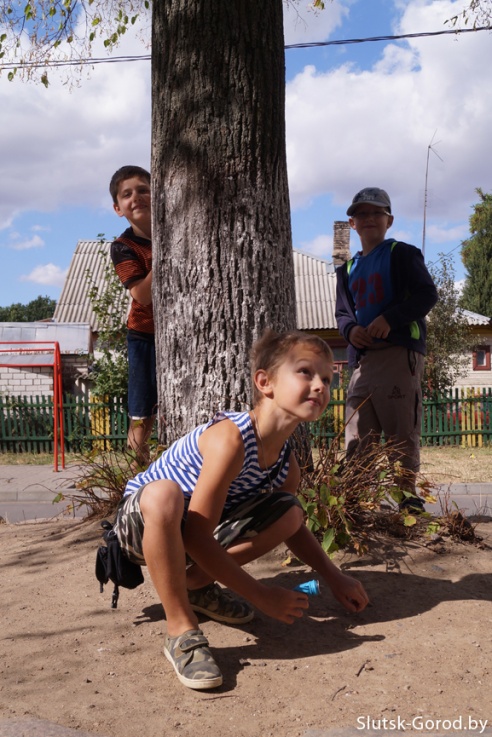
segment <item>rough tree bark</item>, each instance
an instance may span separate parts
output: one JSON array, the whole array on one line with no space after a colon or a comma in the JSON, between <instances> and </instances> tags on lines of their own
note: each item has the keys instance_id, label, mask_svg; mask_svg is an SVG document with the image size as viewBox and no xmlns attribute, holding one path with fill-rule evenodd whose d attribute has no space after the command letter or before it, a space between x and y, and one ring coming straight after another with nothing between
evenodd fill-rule
<instances>
[{"instance_id":1,"label":"rough tree bark","mask_svg":"<svg viewBox=\"0 0 492 737\"><path fill-rule=\"evenodd\" d=\"M295 328L295 294L286 159L284 99L285 81L282 0L163 0L153 3L152 91L153 144L152 155L153 215L153 279L162 440L169 442L212 416L215 410L248 408L250 401L249 353L252 344L267 326L279 330Z\"/></svg>"}]
</instances>

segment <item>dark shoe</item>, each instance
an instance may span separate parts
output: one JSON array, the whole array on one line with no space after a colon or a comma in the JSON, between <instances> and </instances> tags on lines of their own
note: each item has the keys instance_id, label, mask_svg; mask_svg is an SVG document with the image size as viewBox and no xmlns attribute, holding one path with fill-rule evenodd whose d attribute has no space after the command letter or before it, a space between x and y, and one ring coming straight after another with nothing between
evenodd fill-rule
<instances>
[{"instance_id":1,"label":"dark shoe","mask_svg":"<svg viewBox=\"0 0 492 737\"><path fill-rule=\"evenodd\" d=\"M208 647L208 640L200 630L190 630L173 639L167 635L165 639L164 652L165 656L172 664L180 682L187 687L198 690L212 689L221 685L223 681L222 675Z\"/></svg>"},{"instance_id":2,"label":"dark shoe","mask_svg":"<svg viewBox=\"0 0 492 737\"><path fill-rule=\"evenodd\" d=\"M217 584L213 583L199 589L193 590L188 590L188 594L191 607L194 611L204 614L210 618L220 622L232 624L243 624L251 621L254 616L254 611L248 604L223 589Z\"/></svg>"},{"instance_id":3,"label":"dark shoe","mask_svg":"<svg viewBox=\"0 0 492 737\"><path fill-rule=\"evenodd\" d=\"M407 511L414 514L422 514L426 512L424 502L420 497L415 497L406 497L399 505L400 511Z\"/></svg>"}]
</instances>

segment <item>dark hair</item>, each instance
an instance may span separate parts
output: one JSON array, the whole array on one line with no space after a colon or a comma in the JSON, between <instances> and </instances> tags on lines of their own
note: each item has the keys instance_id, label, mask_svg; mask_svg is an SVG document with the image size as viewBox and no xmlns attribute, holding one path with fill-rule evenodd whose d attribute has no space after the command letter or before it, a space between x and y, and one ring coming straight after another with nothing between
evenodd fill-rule
<instances>
[{"instance_id":1,"label":"dark hair","mask_svg":"<svg viewBox=\"0 0 492 737\"><path fill-rule=\"evenodd\" d=\"M134 177L139 177L146 180L150 185L150 173L141 167L133 165L126 165L117 170L113 175L110 182L109 188L114 204L117 204L118 189L121 182Z\"/></svg>"},{"instance_id":2,"label":"dark hair","mask_svg":"<svg viewBox=\"0 0 492 737\"><path fill-rule=\"evenodd\" d=\"M321 338L314 334L310 334L297 330L281 333L268 329L253 346L251 353L251 372L253 378L257 371L262 369L273 376L284 359L296 345L306 345L325 357L331 365L334 361L333 352L328 344ZM262 396L256 387L253 380L253 398L254 406L258 403Z\"/></svg>"}]
</instances>

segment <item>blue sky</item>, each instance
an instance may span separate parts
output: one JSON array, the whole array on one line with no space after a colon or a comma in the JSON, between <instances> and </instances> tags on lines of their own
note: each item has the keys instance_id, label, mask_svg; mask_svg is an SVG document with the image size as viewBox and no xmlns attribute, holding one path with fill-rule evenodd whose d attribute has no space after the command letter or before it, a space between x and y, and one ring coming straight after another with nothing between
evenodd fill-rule
<instances>
[{"instance_id":1,"label":"blue sky","mask_svg":"<svg viewBox=\"0 0 492 737\"><path fill-rule=\"evenodd\" d=\"M428 264L438 262L440 252L453 254L457 281L464 277L459 245L468 236L468 219L477 200L476 187L492 192L492 169L489 151L492 105L488 94L492 52L489 32L467 34L286 51L287 88L286 93L287 144L294 247L331 259L333 221L346 219L345 211L356 191L369 185L385 188L392 198L395 223L389 235L422 246L425 180L428 152L429 156L426 220L425 258ZM0 180L0 259L5 268L0 306L28 302L41 294L58 299L77 240L96 239L100 232L110 238L122 232L124 223L113 213L107 187L112 172L127 162L150 167L150 62L142 61L129 64L100 64L73 86L52 75L50 88L0 77L0 145L2 153L2 176ZM437 31L449 28L443 24L464 6L464 0L332 0L323 12L315 13L302 2L285 8L286 44ZM136 38L125 37L116 54L146 54L149 50ZM352 251L357 249L356 238L351 241Z\"/></svg>"}]
</instances>

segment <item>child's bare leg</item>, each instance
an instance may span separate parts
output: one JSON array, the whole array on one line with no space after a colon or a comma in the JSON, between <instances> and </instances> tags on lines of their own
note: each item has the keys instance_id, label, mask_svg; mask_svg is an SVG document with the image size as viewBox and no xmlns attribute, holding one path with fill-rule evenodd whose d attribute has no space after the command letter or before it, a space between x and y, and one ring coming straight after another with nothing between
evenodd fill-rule
<instances>
[{"instance_id":1,"label":"child's bare leg","mask_svg":"<svg viewBox=\"0 0 492 737\"><path fill-rule=\"evenodd\" d=\"M223 680L221 673L208 647L208 642L199 628L196 616L191 608L186 587L185 553L181 532L181 523L184 506L183 495L177 484L169 481L157 481L149 484L143 489L140 499L140 509L145 522L142 544L145 560L152 580L166 613L167 623L167 634L164 647L164 654L171 663L181 683L190 688L201 690L215 688L221 685Z\"/></svg>"},{"instance_id":2,"label":"child's bare leg","mask_svg":"<svg viewBox=\"0 0 492 737\"><path fill-rule=\"evenodd\" d=\"M145 560L152 581L166 613L168 635L174 637L188 630L197 629L198 625L196 616L190 606L187 595L185 553L181 531L181 523L184 506L183 494L177 485L168 481L156 481L147 485L141 494L140 507L145 523L145 528L142 541Z\"/></svg>"},{"instance_id":3,"label":"child's bare leg","mask_svg":"<svg viewBox=\"0 0 492 737\"><path fill-rule=\"evenodd\" d=\"M129 448L135 451L135 462L131 464L132 469L136 474L140 469L140 467L144 467L148 465L150 460L150 454L149 441L155 422L155 416L139 419L131 419L127 439L127 444Z\"/></svg>"},{"instance_id":4,"label":"child's bare leg","mask_svg":"<svg viewBox=\"0 0 492 737\"><path fill-rule=\"evenodd\" d=\"M227 548L228 554L241 566L261 557L295 534L304 523L302 510L297 505L288 509L285 514L267 528L253 537L240 539ZM190 589L198 588L209 584L213 579L195 563L187 572L187 584Z\"/></svg>"}]
</instances>

